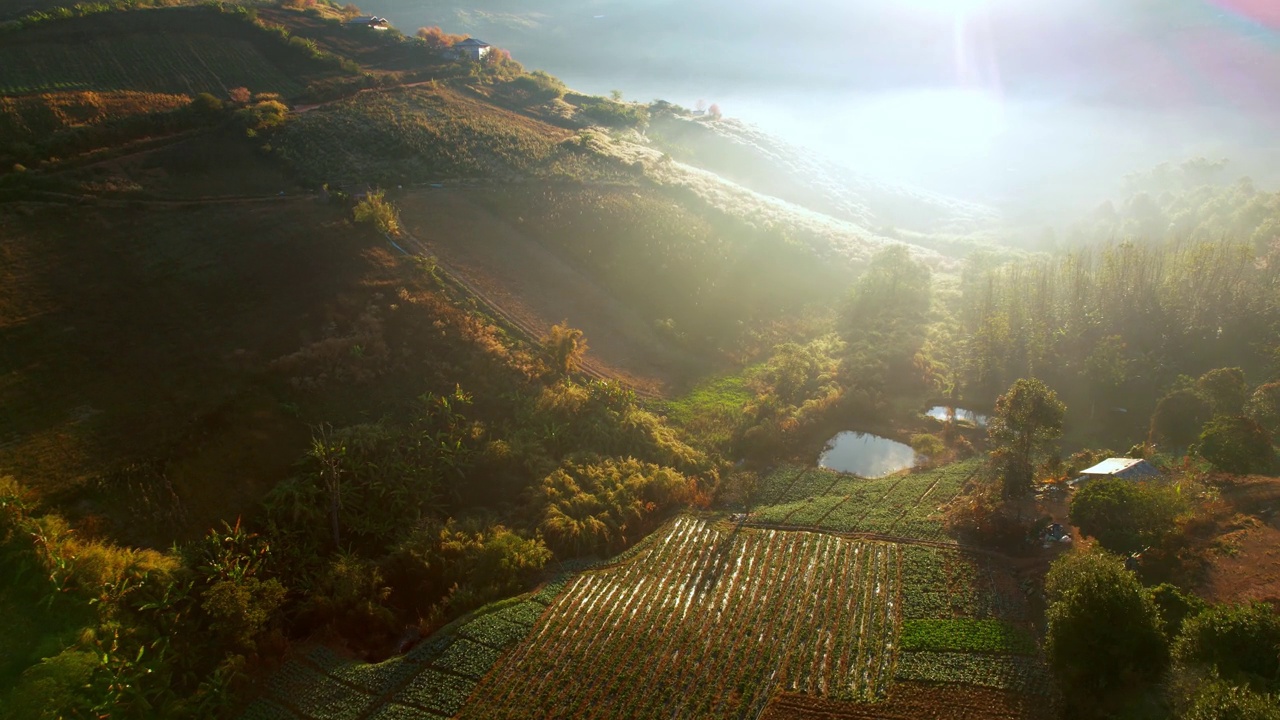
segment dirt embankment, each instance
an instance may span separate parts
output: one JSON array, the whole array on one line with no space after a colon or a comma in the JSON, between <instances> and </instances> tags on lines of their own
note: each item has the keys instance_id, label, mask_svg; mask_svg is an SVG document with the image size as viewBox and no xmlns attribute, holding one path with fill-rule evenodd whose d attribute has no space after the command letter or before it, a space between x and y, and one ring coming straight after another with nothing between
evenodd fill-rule
<instances>
[{"instance_id":1,"label":"dirt embankment","mask_svg":"<svg viewBox=\"0 0 1280 720\"><path fill-rule=\"evenodd\" d=\"M1221 497L1226 507L1219 520L1211 546L1205 550L1206 570L1201 593L1209 601L1234 603L1256 601L1280 602L1280 478L1251 476L1232 480L1222 485Z\"/></svg>"}]
</instances>

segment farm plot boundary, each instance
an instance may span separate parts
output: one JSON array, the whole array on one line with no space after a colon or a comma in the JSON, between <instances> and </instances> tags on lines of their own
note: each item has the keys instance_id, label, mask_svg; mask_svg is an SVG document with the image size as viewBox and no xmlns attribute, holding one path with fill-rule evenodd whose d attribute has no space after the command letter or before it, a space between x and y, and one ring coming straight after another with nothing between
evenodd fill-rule
<instances>
[{"instance_id":1,"label":"farm plot boundary","mask_svg":"<svg viewBox=\"0 0 1280 720\"><path fill-rule=\"evenodd\" d=\"M755 718L776 692L789 691L820 697L868 699L882 696L892 675L898 627L900 549L896 545L843 538L827 534L744 529L730 532L704 520L684 516L667 526L660 539L632 561L579 576L547 611L532 634L505 656L478 687L460 718L572 717L588 710L599 717Z\"/></svg>"}]
</instances>

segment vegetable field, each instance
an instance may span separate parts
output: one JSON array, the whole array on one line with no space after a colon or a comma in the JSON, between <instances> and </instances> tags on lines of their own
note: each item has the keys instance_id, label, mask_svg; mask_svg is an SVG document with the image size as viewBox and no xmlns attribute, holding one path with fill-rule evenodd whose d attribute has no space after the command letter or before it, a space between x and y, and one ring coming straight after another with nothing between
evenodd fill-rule
<instances>
[{"instance_id":1,"label":"vegetable field","mask_svg":"<svg viewBox=\"0 0 1280 720\"><path fill-rule=\"evenodd\" d=\"M895 545L846 539L820 534L747 529L733 532L693 518L680 518L631 561L579 576L541 619L532 634L507 655L477 689L461 718L571 717L587 711L598 717L754 718L777 691L789 691L830 698L869 699L882 696L892 675L897 634L899 549Z\"/></svg>"},{"instance_id":2,"label":"vegetable field","mask_svg":"<svg viewBox=\"0 0 1280 720\"><path fill-rule=\"evenodd\" d=\"M301 90L301 85L264 56L256 45L248 40L187 33L138 33L90 37L81 42L0 43L0 94L22 94L61 90L133 90L194 95L203 91L224 97L228 88L243 86L259 92L268 91L291 95Z\"/></svg>"},{"instance_id":3,"label":"vegetable field","mask_svg":"<svg viewBox=\"0 0 1280 720\"><path fill-rule=\"evenodd\" d=\"M1052 683L1028 619L1025 596L1018 582L997 559L956 549L906 545L902 554L903 620L894 680L958 683L1053 699Z\"/></svg>"},{"instance_id":4,"label":"vegetable field","mask_svg":"<svg viewBox=\"0 0 1280 720\"><path fill-rule=\"evenodd\" d=\"M847 532L863 532L940 541L948 541L942 526L941 509L954 498L978 467L978 460L970 460L925 472L868 479L814 467L783 467L765 479L758 492L760 504L752 514L752 523Z\"/></svg>"},{"instance_id":5,"label":"vegetable field","mask_svg":"<svg viewBox=\"0 0 1280 720\"><path fill-rule=\"evenodd\" d=\"M1006 568L997 560L991 557L935 547L909 546L904 549L902 582L904 589L903 616L910 619L951 618L996 619L1017 622L1027 621L1028 613L1023 590Z\"/></svg>"}]
</instances>

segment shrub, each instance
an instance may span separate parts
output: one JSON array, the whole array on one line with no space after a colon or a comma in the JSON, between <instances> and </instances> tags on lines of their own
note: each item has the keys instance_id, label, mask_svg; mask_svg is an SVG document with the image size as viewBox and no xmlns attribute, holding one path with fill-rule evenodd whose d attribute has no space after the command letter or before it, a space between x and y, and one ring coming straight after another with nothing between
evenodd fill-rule
<instances>
[{"instance_id":1,"label":"shrub","mask_svg":"<svg viewBox=\"0 0 1280 720\"><path fill-rule=\"evenodd\" d=\"M1203 666L1212 670L1228 681L1248 683L1258 689L1280 690L1280 613L1262 602L1249 605L1214 607L1187 620L1174 647L1174 656L1181 664Z\"/></svg>"},{"instance_id":2,"label":"shrub","mask_svg":"<svg viewBox=\"0 0 1280 720\"><path fill-rule=\"evenodd\" d=\"M354 207L354 218L356 222L373 224L379 231L387 235L396 236L400 235L400 223L398 211L393 204L386 200L384 191L379 189L366 194Z\"/></svg>"},{"instance_id":3,"label":"shrub","mask_svg":"<svg viewBox=\"0 0 1280 720\"><path fill-rule=\"evenodd\" d=\"M1189 708L1180 716L1181 720L1280 720L1280 696L1258 693L1246 687L1235 686L1216 678L1201 684L1195 693Z\"/></svg>"},{"instance_id":4,"label":"shrub","mask_svg":"<svg viewBox=\"0 0 1280 720\"><path fill-rule=\"evenodd\" d=\"M1072 499L1070 507L1070 521L1085 534L1096 538L1103 547L1110 551L1125 554L1138 552L1149 546L1158 544L1165 535L1174 529L1175 518L1185 509L1186 504L1173 489L1148 483L1140 483L1118 478L1096 479L1078 491Z\"/></svg>"},{"instance_id":5,"label":"shrub","mask_svg":"<svg viewBox=\"0 0 1280 720\"><path fill-rule=\"evenodd\" d=\"M622 103L602 98L590 98L583 102L580 111L583 116L594 122L604 126L621 128L626 127L640 127L648 124L648 109L645 105Z\"/></svg>"}]
</instances>

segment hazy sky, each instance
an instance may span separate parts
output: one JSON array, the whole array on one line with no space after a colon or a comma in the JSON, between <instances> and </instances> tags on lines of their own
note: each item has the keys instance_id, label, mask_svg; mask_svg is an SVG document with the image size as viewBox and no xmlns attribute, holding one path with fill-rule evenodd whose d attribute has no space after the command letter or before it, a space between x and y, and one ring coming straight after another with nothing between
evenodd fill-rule
<instances>
[{"instance_id":1,"label":"hazy sky","mask_svg":"<svg viewBox=\"0 0 1280 720\"><path fill-rule=\"evenodd\" d=\"M383 0L365 9L384 12L403 27L440 23L508 48L528 66L547 69L581 90L603 93L615 88L638 100L662 98L690 106L700 98L719 103L727 115L739 117L869 174L980 199L1070 197L1086 200L1103 193L1122 173L1199 154L1232 157L1236 171L1264 179L1280 160L1280 8L1280 0L736 0L483 0L457 1Z\"/></svg>"}]
</instances>

